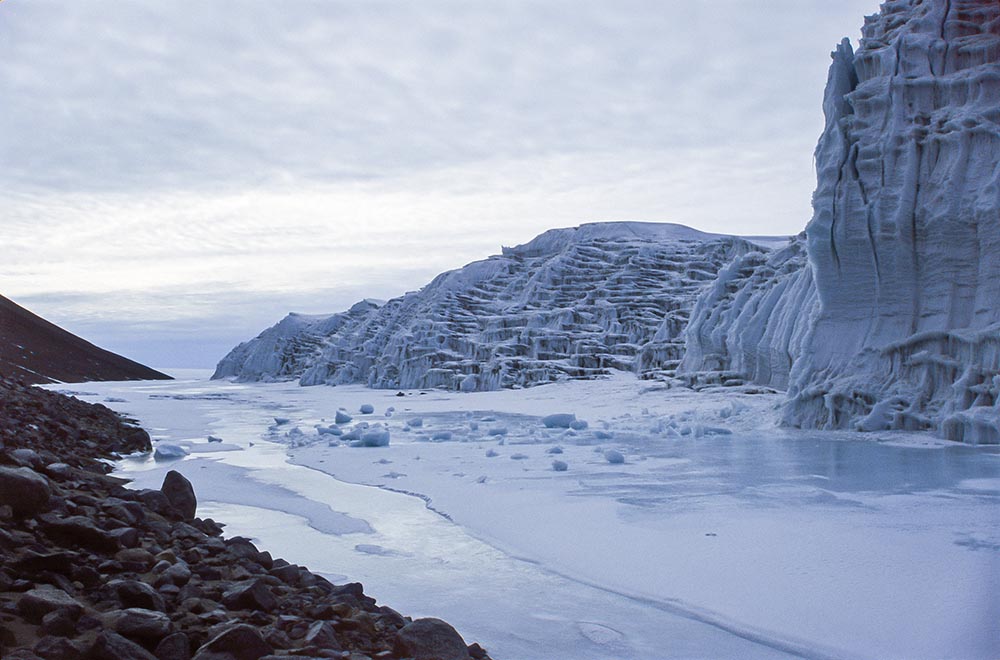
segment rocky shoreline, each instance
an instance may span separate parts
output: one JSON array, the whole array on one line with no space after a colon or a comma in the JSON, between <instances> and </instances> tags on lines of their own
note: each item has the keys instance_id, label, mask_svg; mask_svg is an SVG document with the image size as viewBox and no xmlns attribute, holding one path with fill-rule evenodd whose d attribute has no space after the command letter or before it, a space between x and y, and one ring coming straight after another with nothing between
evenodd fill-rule
<instances>
[{"instance_id":1,"label":"rocky shoreline","mask_svg":"<svg viewBox=\"0 0 1000 660\"><path fill-rule=\"evenodd\" d=\"M124 453L150 450L149 434L109 409L0 377L0 656L10 660L258 660L262 658L310 658L448 660L488 660L489 656L476 643L468 647L453 627L437 619L412 620L364 595L362 584L334 585L324 578L257 549L247 538L223 538L221 524L196 517L197 499L189 482L179 472L169 472L161 489L131 490L125 480L108 475L111 460Z\"/></svg>"}]
</instances>

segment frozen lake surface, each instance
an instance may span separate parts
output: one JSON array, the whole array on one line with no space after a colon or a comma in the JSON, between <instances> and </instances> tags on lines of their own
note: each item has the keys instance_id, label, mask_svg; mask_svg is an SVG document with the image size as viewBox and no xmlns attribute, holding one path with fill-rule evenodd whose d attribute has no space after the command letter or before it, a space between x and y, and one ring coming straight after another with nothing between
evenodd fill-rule
<instances>
[{"instance_id":1,"label":"frozen lake surface","mask_svg":"<svg viewBox=\"0 0 1000 660\"><path fill-rule=\"evenodd\" d=\"M146 456L123 460L118 471L143 487L158 487L166 470L178 469L191 479L199 496L199 514L227 522L227 533L252 537L270 552L339 580L360 580L374 597L410 616L438 616L454 624L468 640L483 643L497 660L770 657L988 658L1000 656L1000 454L996 448L955 445L920 434L795 432L773 428L781 395L663 390L623 374L605 381L563 383L517 391L474 393L372 391L356 386L301 388L293 384L239 384L192 379L171 382L99 383L52 387L135 416L159 444L181 445L189 454L166 462ZM344 434L390 433L389 447L351 447ZM572 412L587 428L546 428L543 415ZM338 407L354 420L335 425ZM625 462L611 463L611 450Z\"/></svg>"}]
</instances>

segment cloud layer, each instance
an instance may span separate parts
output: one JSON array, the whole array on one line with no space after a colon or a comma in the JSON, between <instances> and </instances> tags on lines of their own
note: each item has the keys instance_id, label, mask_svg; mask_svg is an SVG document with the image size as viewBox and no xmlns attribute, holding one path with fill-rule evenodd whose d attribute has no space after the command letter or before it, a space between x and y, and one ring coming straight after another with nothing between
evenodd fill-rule
<instances>
[{"instance_id":1,"label":"cloud layer","mask_svg":"<svg viewBox=\"0 0 1000 660\"><path fill-rule=\"evenodd\" d=\"M208 363L207 351L178 350L179 343L199 333L206 345L226 345L249 336L287 311L336 311L361 296L390 296L421 285L436 273L525 240L548 228L604 219L664 220L732 233L792 233L805 226L813 181L811 151L822 122L820 100L830 48L844 35L856 35L863 14L877 9L875 1L774 0L762 8L743 2L513 0L501 3L455 0L389 1L147 2L7 0L0 5L0 99L0 156L2 160L0 274L7 294L96 341L159 365Z\"/></svg>"}]
</instances>

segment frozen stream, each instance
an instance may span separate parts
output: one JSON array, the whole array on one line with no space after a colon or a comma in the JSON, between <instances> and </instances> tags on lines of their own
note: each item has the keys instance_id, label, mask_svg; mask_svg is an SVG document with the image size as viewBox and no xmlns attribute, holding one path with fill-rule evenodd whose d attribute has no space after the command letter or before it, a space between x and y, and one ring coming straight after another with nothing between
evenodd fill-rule
<instances>
[{"instance_id":1,"label":"frozen stream","mask_svg":"<svg viewBox=\"0 0 1000 660\"><path fill-rule=\"evenodd\" d=\"M592 383L570 383L516 392L459 394L373 391L355 387L301 388L291 384L235 384L203 381L100 383L53 387L134 415L158 442L180 443L191 453L179 462L129 457L118 469L141 487L158 487L166 469L179 469L193 481L199 497L199 514L227 522L227 534L249 535L272 553L341 581L362 581L370 595L410 616L439 616L488 648L497 660L767 657L987 658L1000 656L1000 531L1000 456L995 449L947 445L919 435L850 436L846 434L778 432L771 427L775 396L679 393L648 390L632 378ZM391 431L390 447L329 446L333 435L316 435L316 425L329 426L338 407ZM592 424L578 431L543 428L538 415L572 411ZM613 447L626 457L625 464L611 465L602 452ZM361 403L373 403L376 414L358 415ZM553 458L568 464L565 473L551 470Z\"/></svg>"}]
</instances>

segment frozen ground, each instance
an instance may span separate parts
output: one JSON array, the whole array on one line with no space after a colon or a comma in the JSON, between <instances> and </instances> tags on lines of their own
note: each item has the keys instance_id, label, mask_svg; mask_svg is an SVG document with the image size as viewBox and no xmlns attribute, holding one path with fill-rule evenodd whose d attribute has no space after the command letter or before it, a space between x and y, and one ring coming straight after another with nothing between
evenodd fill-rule
<instances>
[{"instance_id":1,"label":"frozen ground","mask_svg":"<svg viewBox=\"0 0 1000 660\"><path fill-rule=\"evenodd\" d=\"M302 388L292 384L237 384L202 380L57 386L137 417L160 444L181 444L190 454L181 460L127 459L119 468L141 486L158 486L165 469L178 468L194 481L202 512L229 523L227 532L254 537L274 553L340 579L360 580L379 600L413 616L438 615L490 648L497 660L576 658L769 657L987 658L1000 656L1000 509L1000 454L996 448L955 445L921 435L777 431L773 427L780 395L663 391L623 374L609 380L565 383L523 390L473 393L375 391L353 386ZM344 436L364 422L370 439L377 423L390 433L389 447L350 447ZM586 429L545 428L542 416L568 412L589 423ZM347 424L333 423L340 407L354 419ZM624 463L610 463L611 450L622 454ZM360 414L363 403L374 406L373 414Z\"/></svg>"}]
</instances>

